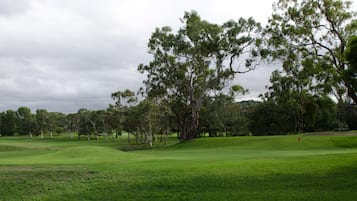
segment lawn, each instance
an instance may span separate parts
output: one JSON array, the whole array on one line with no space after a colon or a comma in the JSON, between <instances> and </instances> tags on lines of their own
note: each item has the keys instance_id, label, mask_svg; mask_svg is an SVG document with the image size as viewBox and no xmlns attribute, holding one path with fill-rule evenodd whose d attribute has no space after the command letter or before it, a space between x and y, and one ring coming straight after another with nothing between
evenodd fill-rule
<instances>
[{"instance_id":1,"label":"lawn","mask_svg":"<svg viewBox=\"0 0 357 201\"><path fill-rule=\"evenodd\" d=\"M5 137L0 137L0 201L31 200L120 200L126 201L133 200L157 201L162 200L205 200L282 201L350 201L357 198L357 136L337 136L311 135L303 136L300 143L296 134L287 136L203 138L177 144L173 137L167 147L162 146L150 150L132 151L120 151L124 148L129 149L125 137L116 141L94 140L89 141L76 139L70 140L68 136L58 136L54 139L46 139L42 140L37 138Z\"/></svg>"}]
</instances>

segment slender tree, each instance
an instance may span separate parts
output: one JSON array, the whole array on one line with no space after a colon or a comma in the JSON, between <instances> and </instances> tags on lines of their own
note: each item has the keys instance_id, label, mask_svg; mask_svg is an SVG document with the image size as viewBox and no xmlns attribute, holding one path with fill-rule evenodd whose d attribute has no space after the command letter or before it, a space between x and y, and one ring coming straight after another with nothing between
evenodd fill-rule
<instances>
[{"instance_id":1,"label":"slender tree","mask_svg":"<svg viewBox=\"0 0 357 201\"><path fill-rule=\"evenodd\" d=\"M49 120L49 114L47 110L43 109L37 109L36 112L36 123L39 130L41 139L45 138L44 137L44 133L45 133L50 129Z\"/></svg>"}]
</instances>

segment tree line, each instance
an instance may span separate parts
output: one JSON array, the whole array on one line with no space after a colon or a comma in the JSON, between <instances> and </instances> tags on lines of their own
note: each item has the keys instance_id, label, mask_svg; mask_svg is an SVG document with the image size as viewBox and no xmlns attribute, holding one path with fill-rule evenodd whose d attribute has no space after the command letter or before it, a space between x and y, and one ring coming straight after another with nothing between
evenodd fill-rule
<instances>
[{"instance_id":1,"label":"tree line","mask_svg":"<svg viewBox=\"0 0 357 201\"><path fill-rule=\"evenodd\" d=\"M71 138L84 136L84 138L89 140L93 138L97 139L101 136L107 139L114 140L124 132L128 135L128 143L152 144L156 142L166 143L169 135L176 134L180 139L180 129L173 109L168 102L160 101L147 97L139 101L135 93L129 90L115 92L111 94L116 104L110 104L106 110L96 110L80 109L75 113L65 114L58 112L49 112L44 109L38 109L33 114L28 107L19 107L16 111L8 110L0 113L0 136L7 136L19 135L32 137L37 136L43 138L45 133L52 138L55 134L70 133ZM267 92L264 96L264 102L248 101L236 102L234 96L222 95L205 100L200 111L199 133L196 137L207 136L213 137L224 136L263 135L281 135L290 133L339 130L357 129L357 121L356 106L348 103L337 103L327 96L321 97L308 94L288 94L284 92L272 95L272 92Z\"/></svg>"},{"instance_id":2,"label":"tree line","mask_svg":"<svg viewBox=\"0 0 357 201\"><path fill-rule=\"evenodd\" d=\"M236 21L230 20L222 24L215 24L202 19L195 11L185 13L181 21L183 26L176 31L168 26L157 28L152 34L148 43L148 49L153 59L148 63L138 65L138 71L148 77L143 81L144 86L137 94L130 90L120 91L111 94L116 103L105 110L91 111L81 108L76 114L62 115L64 123L54 127L49 121L51 113L45 113L45 118L38 111L30 118L18 111L7 111L2 114L2 121L9 122L8 119L18 119L5 124L4 134L14 134L6 127L17 128L20 134L51 132L55 127L75 131L80 135L110 135L114 131L117 136L124 130L133 135L137 141L150 144L157 139L157 135L164 140L168 133L177 133L179 140L189 140L207 134L211 136L230 135L262 135L281 134L312 131L356 129L357 109L357 25L356 12L351 11L351 1L331 0L279 0L273 5L274 9L265 28L252 18L240 18ZM261 95L262 102L236 103L236 97L248 91L241 86L231 84L237 75L251 71L263 63L275 64L280 69L273 72L267 92ZM21 130L33 124L31 132ZM30 119L28 123L22 123L16 126L14 122L25 122L25 118Z\"/></svg>"}]
</instances>

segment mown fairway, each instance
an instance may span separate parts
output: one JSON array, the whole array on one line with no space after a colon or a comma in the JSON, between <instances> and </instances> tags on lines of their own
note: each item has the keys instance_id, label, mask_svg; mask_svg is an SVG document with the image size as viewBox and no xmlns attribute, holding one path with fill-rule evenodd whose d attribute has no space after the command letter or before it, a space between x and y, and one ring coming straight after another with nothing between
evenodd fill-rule
<instances>
[{"instance_id":1,"label":"mown fairway","mask_svg":"<svg viewBox=\"0 0 357 201\"><path fill-rule=\"evenodd\" d=\"M123 138L120 142L102 141L68 140L64 137L54 139L0 138L0 200L6 201L17 200L151 200L205 200L284 201L294 200L299 201L349 201L357 199L357 136L304 136L301 142L297 141L298 136L280 136L274 137L203 138L189 142L174 144L166 148L129 152L124 152L119 150L126 142Z\"/></svg>"}]
</instances>

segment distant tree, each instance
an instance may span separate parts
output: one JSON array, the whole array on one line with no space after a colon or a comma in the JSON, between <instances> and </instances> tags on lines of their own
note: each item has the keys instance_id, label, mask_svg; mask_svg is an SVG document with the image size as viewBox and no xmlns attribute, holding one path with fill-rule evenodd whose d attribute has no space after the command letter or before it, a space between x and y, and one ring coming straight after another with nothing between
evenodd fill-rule
<instances>
[{"instance_id":1,"label":"distant tree","mask_svg":"<svg viewBox=\"0 0 357 201\"><path fill-rule=\"evenodd\" d=\"M270 81L272 85L268 87L269 91L265 94L265 98L270 100L277 104L285 107L293 118L294 128L294 132L304 132L305 128L305 115L314 115L315 110L316 108L314 104L310 104L311 102L312 96L310 93L311 91L309 87L310 81L308 77L303 71L288 71L285 75L278 71L273 71ZM304 110L308 107L306 106L310 106L308 111Z\"/></svg>"},{"instance_id":2,"label":"distant tree","mask_svg":"<svg viewBox=\"0 0 357 201\"><path fill-rule=\"evenodd\" d=\"M116 101L115 103L117 107L123 107L123 106L132 104L137 102L137 97L136 97L134 92L128 89L127 89L123 91L118 91L111 94L112 98Z\"/></svg>"},{"instance_id":3,"label":"distant tree","mask_svg":"<svg viewBox=\"0 0 357 201\"><path fill-rule=\"evenodd\" d=\"M111 122L113 117L111 113L107 110L99 110L95 111L92 111L90 117L93 122L94 132L96 135L98 141L100 135L103 135L107 141L108 138L108 135L111 135L112 131L112 126Z\"/></svg>"},{"instance_id":4,"label":"distant tree","mask_svg":"<svg viewBox=\"0 0 357 201\"><path fill-rule=\"evenodd\" d=\"M158 104L151 99L144 99L135 106L130 107L127 111L126 116L124 123L124 129L128 132L134 134L136 139L137 143L144 143L152 145L155 138L155 134L159 133L160 129L159 109Z\"/></svg>"},{"instance_id":5,"label":"distant tree","mask_svg":"<svg viewBox=\"0 0 357 201\"><path fill-rule=\"evenodd\" d=\"M347 102L339 102L337 106L337 115L338 125L336 125L337 130L338 129L341 127L343 128L341 129L346 129L357 130L357 106L355 105L353 105Z\"/></svg>"},{"instance_id":6,"label":"distant tree","mask_svg":"<svg viewBox=\"0 0 357 201\"><path fill-rule=\"evenodd\" d=\"M52 139L53 137L53 133L60 133L64 131L65 123L65 115L63 113L57 112L49 112L48 117L48 130L50 133Z\"/></svg>"},{"instance_id":7,"label":"distant tree","mask_svg":"<svg viewBox=\"0 0 357 201\"><path fill-rule=\"evenodd\" d=\"M300 132L322 130L331 130L335 123L336 115L336 104L326 95L317 93L313 90L311 90L309 76L305 76L304 71L289 71L283 74L282 72L274 71L270 80L272 84L268 87L269 91L263 96L264 102L256 108L251 119L251 127L253 134L261 133L259 135L279 133L283 134L290 132Z\"/></svg>"},{"instance_id":8,"label":"distant tree","mask_svg":"<svg viewBox=\"0 0 357 201\"><path fill-rule=\"evenodd\" d=\"M175 120L175 116L172 111L168 102L164 101L160 101L162 102L156 103L158 108L154 110L157 112L157 115L154 115L157 120L158 126L156 134L158 134L160 142L164 142L166 144L168 140L168 135L173 132L176 132Z\"/></svg>"},{"instance_id":9,"label":"distant tree","mask_svg":"<svg viewBox=\"0 0 357 201\"><path fill-rule=\"evenodd\" d=\"M70 114L67 114L65 118L65 124L64 122L65 127L65 131L66 130L70 132L70 138L73 139L73 133L77 133L78 135L79 131L80 121L80 117L79 113L74 113Z\"/></svg>"},{"instance_id":10,"label":"distant tree","mask_svg":"<svg viewBox=\"0 0 357 201\"><path fill-rule=\"evenodd\" d=\"M211 99L208 99L205 103L201 113L201 123L200 123L202 131L209 134L210 137L219 136L226 136L245 135L249 134L248 127L248 119L243 115L243 111L241 107L240 103L234 101L234 97L221 94L221 95Z\"/></svg>"},{"instance_id":11,"label":"distant tree","mask_svg":"<svg viewBox=\"0 0 357 201\"><path fill-rule=\"evenodd\" d=\"M170 105L172 111L176 118L176 122L179 133L180 140L188 140L199 136L200 111L204 102L208 97L213 96L218 91L222 91L237 73L244 73L254 69L259 64L261 53L258 48L261 42L258 38L261 29L259 24L251 18L247 19L240 18L237 22L233 21L229 21L221 25L210 23L201 19L199 15L195 12L185 13L182 21L184 26L174 33L170 27L157 28L150 38L148 45L149 51L153 56L153 60L147 65L141 64L138 68L139 72L147 74L147 80L144 81L149 97L156 97L167 101Z\"/></svg>"},{"instance_id":12,"label":"distant tree","mask_svg":"<svg viewBox=\"0 0 357 201\"><path fill-rule=\"evenodd\" d=\"M96 135L96 126L95 122L93 118L93 114L90 110L83 108L81 110L80 108L78 112L79 122L79 127L78 134L79 140L81 135L86 135L88 140L90 140L90 136L93 134L94 135Z\"/></svg>"},{"instance_id":13,"label":"distant tree","mask_svg":"<svg viewBox=\"0 0 357 201\"><path fill-rule=\"evenodd\" d=\"M111 121L113 126L112 126L116 131L116 137L121 134L121 133L123 129L123 124L125 120L125 114L128 108L128 106L131 106L137 103L137 98L134 92L128 89L127 89L123 91L118 91L111 94L112 99L115 100L115 105L110 105L108 109L112 114L113 119ZM128 138L130 137L129 135Z\"/></svg>"},{"instance_id":14,"label":"distant tree","mask_svg":"<svg viewBox=\"0 0 357 201\"><path fill-rule=\"evenodd\" d=\"M2 131L1 132L3 135L12 136L15 134L17 128L16 128L18 120L17 116L15 111L11 110L7 110L2 116L1 114L2 120L1 119L2 124L2 128L1 126Z\"/></svg>"},{"instance_id":15,"label":"distant tree","mask_svg":"<svg viewBox=\"0 0 357 201\"><path fill-rule=\"evenodd\" d=\"M28 135L32 138L32 134L35 130L35 116L32 114L30 109L26 107L19 107L16 113L18 118L18 133L21 135Z\"/></svg>"},{"instance_id":16,"label":"distant tree","mask_svg":"<svg viewBox=\"0 0 357 201\"><path fill-rule=\"evenodd\" d=\"M347 43L350 37L357 34L357 26L356 13L350 10L351 2L339 0L279 0L274 6L274 11L269 21L269 25L266 30L269 45L273 58L280 58L283 62L283 67L285 72L298 71L303 71L309 79L307 79L310 88L327 94L333 92L338 99L342 99L343 94L347 94L352 99L355 104L357 103L357 91L350 76L346 76L349 70L347 62L344 55L347 49Z\"/></svg>"},{"instance_id":17,"label":"distant tree","mask_svg":"<svg viewBox=\"0 0 357 201\"><path fill-rule=\"evenodd\" d=\"M134 106L132 112L134 113L128 113L128 115L135 115L136 121L135 120L136 129L135 133L136 137L140 143L144 143L148 144L152 146L155 136L155 134L159 132L160 127L159 123L159 111L158 104L156 103L151 99L146 99L142 101L138 104L139 105Z\"/></svg>"},{"instance_id":18,"label":"distant tree","mask_svg":"<svg viewBox=\"0 0 357 201\"><path fill-rule=\"evenodd\" d=\"M122 135L123 127L123 123L125 119L125 114L127 109L121 108L118 107L118 106L110 104L108 108L107 107L107 112L109 116L108 123L111 128L111 129L115 130L115 138L118 138L118 136Z\"/></svg>"},{"instance_id":19,"label":"distant tree","mask_svg":"<svg viewBox=\"0 0 357 201\"><path fill-rule=\"evenodd\" d=\"M38 128L41 139L43 139L44 135L44 133L48 132L50 128L49 115L48 111L44 109L37 109L36 112L35 116L36 118L36 124Z\"/></svg>"},{"instance_id":20,"label":"distant tree","mask_svg":"<svg viewBox=\"0 0 357 201\"><path fill-rule=\"evenodd\" d=\"M267 100L257 105L254 110L249 116L250 119L249 124L249 129L253 135L278 135L285 134L289 132L295 132L295 123L294 117L291 113L291 109L284 104L278 104L271 100Z\"/></svg>"},{"instance_id":21,"label":"distant tree","mask_svg":"<svg viewBox=\"0 0 357 201\"><path fill-rule=\"evenodd\" d=\"M323 97L314 97L314 102L317 106L317 109L314 122L313 128L309 130L316 131L330 131L336 128L337 118L337 114L338 106L330 97L326 96L321 96Z\"/></svg>"}]
</instances>

